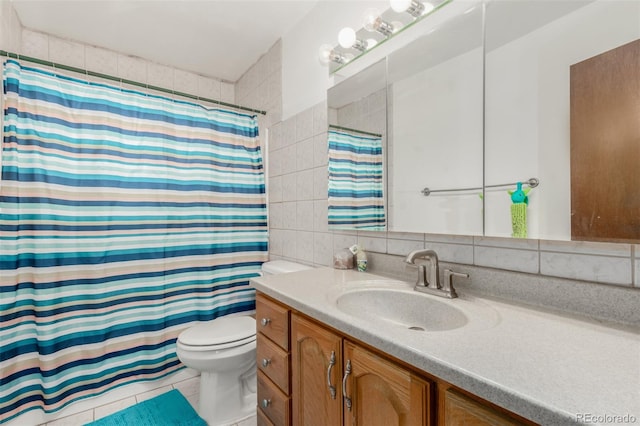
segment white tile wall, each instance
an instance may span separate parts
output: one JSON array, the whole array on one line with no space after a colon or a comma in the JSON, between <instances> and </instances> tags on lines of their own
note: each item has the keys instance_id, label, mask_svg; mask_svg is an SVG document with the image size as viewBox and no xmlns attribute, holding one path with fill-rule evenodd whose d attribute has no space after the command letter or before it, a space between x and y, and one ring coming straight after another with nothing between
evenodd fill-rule
<instances>
[{"instance_id":1,"label":"white tile wall","mask_svg":"<svg viewBox=\"0 0 640 426\"><path fill-rule=\"evenodd\" d=\"M52 37L49 37L49 57L51 61L79 68L85 68L85 46L82 44Z\"/></svg>"},{"instance_id":2,"label":"white tile wall","mask_svg":"<svg viewBox=\"0 0 640 426\"><path fill-rule=\"evenodd\" d=\"M131 80L142 83L147 83L147 61L140 58L135 57L122 54L118 54L118 76L124 79Z\"/></svg>"},{"instance_id":3,"label":"white tile wall","mask_svg":"<svg viewBox=\"0 0 640 426\"><path fill-rule=\"evenodd\" d=\"M117 75L118 69L118 56L116 52L101 48L92 46L85 46L85 66L87 70L109 75Z\"/></svg>"},{"instance_id":4,"label":"white tile wall","mask_svg":"<svg viewBox=\"0 0 640 426\"><path fill-rule=\"evenodd\" d=\"M198 76L197 87L197 92L200 96L205 97L210 99L219 100L221 99L221 82L212 78L202 76Z\"/></svg>"},{"instance_id":5,"label":"white tile wall","mask_svg":"<svg viewBox=\"0 0 640 426\"><path fill-rule=\"evenodd\" d=\"M49 38L44 34L25 29L22 33L22 44L21 53L27 56L38 58L49 58Z\"/></svg>"},{"instance_id":6,"label":"white tile wall","mask_svg":"<svg viewBox=\"0 0 640 426\"><path fill-rule=\"evenodd\" d=\"M197 74L190 72L176 69L174 72L174 90L185 93L192 94L196 94L198 91L198 83L199 77Z\"/></svg>"},{"instance_id":7,"label":"white tile wall","mask_svg":"<svg viewBox=\"0 0 640 426\"><path fill-rule=\"evenodd\" d=\"M16 50L21 54L93 71L159 87L230 103L235 103L235 91L234 84L156 63L139 58L97 47L88 45L25 29L20 29L20 44ZM130 86L135 90L145 90L139 87ZM2 2L2 8L9 2ZM117 84L112 81L108 84ZM166 94L162 96L171 96Z\"/></svg>"},{"instance_id":8,"label":"white tile wall","mask_svg":"<svg viewBox=\"0 0 640 426\"><path fill-rule=\"evenodd\" d=\"M174 69L170 67L161 64L153 63L149 63L147 67L147 84L163 88L172 89L174 88Z\"/></svg>"}]
</instances>

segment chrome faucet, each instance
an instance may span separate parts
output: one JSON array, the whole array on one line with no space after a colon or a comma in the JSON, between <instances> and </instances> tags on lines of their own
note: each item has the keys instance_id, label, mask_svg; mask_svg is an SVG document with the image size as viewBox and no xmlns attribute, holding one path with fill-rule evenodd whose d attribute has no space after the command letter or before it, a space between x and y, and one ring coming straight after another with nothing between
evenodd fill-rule
<instances>
[{"instance_id":1,"label":"chrome faucet","mask_svg":"<svg viewBox=\"0 0 640 426\"><path fill-rule=\"evenodd\" d=\"M428 250L416 250L410 253L405 260L406 263L418 266L418 277L414 290L452 299L458 296L453 286L453 277L463 277L468 278L469 274L455 272L448 269L444 269L444 286L441 286L439 278L439 268L438 257L435 251L427 249ZM427 260L426 264L416 263L416 259L423 259Z\"/></svg>"}]
</instances>

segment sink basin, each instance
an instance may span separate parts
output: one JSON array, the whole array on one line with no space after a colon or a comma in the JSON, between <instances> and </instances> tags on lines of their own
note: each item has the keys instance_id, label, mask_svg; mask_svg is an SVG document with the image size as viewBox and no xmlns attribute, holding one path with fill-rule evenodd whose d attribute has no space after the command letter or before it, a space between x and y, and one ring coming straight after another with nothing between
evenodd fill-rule
<instances>
[{"instance_id":1,"label":"sink basin","mask_svg":"<svg viewBox=\"0 0 640 426\"><path fill-rule=\"evenodd\" d=\"M456 329L466 326L469 322L468 316L454 305L456 301L441 300L415 291L389 288L364 288L343 293L336 298L336 305L339 310L345 313L376 324L382 322L408 329L420 331L444 331Z\"/></svg>"}]
</instances>

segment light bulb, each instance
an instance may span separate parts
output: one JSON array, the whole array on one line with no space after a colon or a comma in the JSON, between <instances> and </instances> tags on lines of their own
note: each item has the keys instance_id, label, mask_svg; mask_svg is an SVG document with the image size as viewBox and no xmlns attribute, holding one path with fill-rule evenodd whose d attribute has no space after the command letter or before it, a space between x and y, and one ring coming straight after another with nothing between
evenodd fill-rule
<instances>
[{"instance_id":1,"label":"light bulb","mask_svg":"<svg viewBox=\"0 0 640 426\"><path fill-rule=\"evenodd\" d=\"M434 5L429 2L420 2L417 0L390 0L391 7L395 12L399 13L406 12L417 18L420 16L430 12L434 9Z\"/></svg>"},{"instance_id":2,"label":"light bulb","mask_svg":"<svg viewBox=\"0 0 640 426\"><path fill-rule=\"evenodd\" d=\"M347 62L348 58L338 52L335 51L331 45L327 44L320 45L318 57L320 62L324 65L328 65L331 61L339 64L343 64Z\"/></svg>"},{"instance_id":3,"label":"light bulb","mask_svg":"<svg viewBox=\"0 0 640 426\"><path fill-rule=\"evenodd\" d=\"M351 27L346 27L339 31L338 37L338 41L341 47L346 48L351 48L356 42L356 33Z\"/></svg>"},{"instance_id":4,"label":"light bulb","mask_svg":"<svg viewBox=\"0 0 640 426\"><path fill-rule=\"evenodd\" d=\"M398 13L402 13L408 9L412 2L412 0L390 0L390 3L391 9Z\"/></svg>"},{"instance_id":5,"label":"light bulb","mask_svg":"<svg viewBox=\"0 0 640 426\"><path fill-rule=\"evenodd\" d=\"M398 21L392 21L390 24L393 32L395 33L396 32L401 29L403 25L402 22Z\"/></svg>"},{"instance_id":6,"label":"light bulb","mask_svg":"<svg viewBox=\"0 0 640 426\"><path fill-rule=\"evenodd\" d=\"M385 21L380 17L379 12L375 9L366 9L364 16L364 28L368 31L376 31L380 33L386 37L390 36L394 31L394 29L392 25Z\"/></svg>"},{"instance_id":7,"label":"light bulb","mask_svg":"<svg viewBox=\"0 0 640 426\"><path fill-rule=\"evenodd\" d=\"M363 25L366 30L371 32L376 31L376 23L379 18L380 13L376 8L370 8L365 11L363 19Z\"/></svg>"},{"instance_id":8,"label":"light bulb","mask_svg":"<svg viewBox=\"0 0 640 426\"><path fill-rule=\"evenodd\" d=\"M424 8L424 9L422 13L424 15L429 13L434 10L435 6L430 2L423 2Z\"/></svg>"},{"instance_id":9,"label":"light bulb","mask_svg":"<svg viewBox=\"0 0 640 426\"><path fill-rule=\"evenodd\" d=\"M331 45L327 44L322 44L319 49L319 61L324 65L328 65L331 61L331 56L333 52L333 48Z\"/></svg>"}]
</instances>

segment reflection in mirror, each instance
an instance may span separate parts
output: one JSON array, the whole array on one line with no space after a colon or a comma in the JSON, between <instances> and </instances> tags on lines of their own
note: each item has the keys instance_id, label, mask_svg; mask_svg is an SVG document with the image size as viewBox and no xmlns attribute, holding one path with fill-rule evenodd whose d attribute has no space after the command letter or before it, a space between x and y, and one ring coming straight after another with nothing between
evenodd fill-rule
<instances>
[{"instance_id":1,"label":"reflection in mirror","mask_svg":"<svg viewBox=\"0 0 640 426\"><path fill-rule=\"evenodd\" d=\"M384 195L384 165L383 158L386 142L386 63L382 60L328 90L329 126L328 136L329 156L329 178L328 217L330 229L385 230L386 226Z\"/></svg>"},{"instance_id":2,"label":"reflection in mirror","mask_svg":"<svg viewBox=\"0 0 640 426\"><path fill-rule=\"evenodd\" d=\"M494 0L486 5L485 158L485 182L487 186L537 177L541 185L528 193L527 224L529 238L604 241L640 241L640 168L637 163L640 158L640 51L636 41L640 38L640 1L576 0L572 1ZM485 191L485 235L507 237L513 234L510 196L505 189L487 187Z\"/></svg>"},{"instance_id":3,"label":"reflection in mirror","mask_svg":"<svg viewBox=\"0 0 640 426\"><path fill-rule=\"evenodd\" d=\"M483 235L483 45L483 8L479 6L472 10L447 22L432 32L388 56L388 89L389 145L388 155L389 229L395 231L474 235Z\"/></svg>"}]
</instances>

